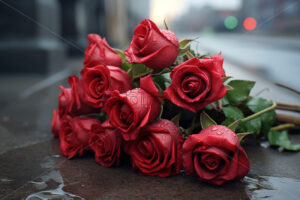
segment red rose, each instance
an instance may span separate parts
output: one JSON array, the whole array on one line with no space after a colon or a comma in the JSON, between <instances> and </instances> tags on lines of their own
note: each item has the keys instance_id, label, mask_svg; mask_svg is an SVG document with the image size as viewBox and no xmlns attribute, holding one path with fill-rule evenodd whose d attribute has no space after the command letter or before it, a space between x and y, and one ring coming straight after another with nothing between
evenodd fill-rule
<instances>
[{"instance_id":1,"label":"red rose","mask_svg":"<svg viewBox=\"0 0 300 200\"><path fill-rule=\"evenodd\" d=\"M95 34L89 34L88 37L89 42L90 42L85 52L85 56L84 65L86 67L93 67L97 65L110 65L120 67L122 63L122 59L120 55L113 50L107 43L105 38L102 39L99 35Z\"/></svg>"},{"instance_id":2,"label":"red rose","mask_svg":"<svg viewBox=\"0 0 300 200\"><path fill-rule=\"evenodd\" d=\"M92 126L91 135L89 142L91 149L94 151L95 155L95 161L101 165L106 167L110 167L114 165L119 165L120 163L120 157L122 153L122 143L123 141L121 135L119 134L119 130L118 130L114 128L103 127L102 125L98 124Z\"/></svg>"},{"instance_id":3,"label":"red rose","mask_svg":"<svg viewBox=\"0 0 300 200\"><path fill-rule=\"evenodd\" d=\"M135 170L139 170L141 173L153 176L166 177L172 175L178 174L180 171L182 161L181 158L181 151L182 139L181 134L177 126L173 122L163 119L149 124L141 130L145 136L139 140L135 140L130 146L128 152L131 157L132 165Z\"/></svg>"},{"instance_id":4,"label":"red rose","mask_svg":"<svg viewBox=\"0 0 300 200\"><path fill-rule=\"evenodd\" d=\"M54 110L53 111L53 115L51 123L51 127L53 135L56 137L58 137L60 128L61 122L58 110L56 109Z\"/></svg>"},{"instance_id":5,"label":"red rose","mask_svg":"<svg viewBox=\"0 0 300 200\"><path fill-rule=\"evenodd\" d=\"M170 75L172 82L170 86L164 91L164 96L168 99L173 103L180 107L187 109L193 112L197 112L209 104L222 98L227 92L226 88L223 84L222 77L225 75L222 68L222 64L223 60L219 59L220 55L213 58L208 59L203 59L193 58L184 62L177 66L173 69Z\"/></svg>"},{"instance_id":6,"label":"red rose","mask_svg":"<svg viewBox=\"0 0 300 200\"><path fill-rule=\"evenodd\" d=\"M147 123L156 119L159 114L161 109L161 105L160 101L143 90L139 88L135 88L137 89L130 90L125 93L120 94L119 92L115 90L110 98L106 101L105 110L109 117L109 121L112 125L120 130L123 137L125 141L137 139L140 129L146 125Z\"/></svg>"},{"instance_id":7,"label":"red rose","mask_svg":"<svg viewBox=\"0 0 300 200\"><path fill-rule=\"evenodd\" d=\"M159 30L155 23L148 19L144 19L134 30L134 36L128 49L124 52L127 57L128 55L128 62L133 63L140 63L144 64L148 67L154 69L162 69L171 66L177 58L179 45L178 40L175 34L167 30Z\"/></svg>"},{"instance_id":8,"label":"red rose","mask_svg":"<svg viewBox=\"0 0 300 200\"><path fill-rule=\"evenodd\" d=\"M89 144L90 132L92 125L96 124L100 124L102 123L98 120L94 118L88 117L81 118L77 117L78 118L73 118L67 115L66 115L62 118L61 125L61 126L59 134L60 143L60 147L62 154L68 157L69 159L73 157L78 153L80 157L82 155L84 151L89 150L88 145Z\"/></svg>"},{"instance_id":9,"label":"red rose","mask_svg":"<svg viewBox=\"0 0 300 200\"><path fill-rule=\"evenodd\" d=\"M86 97L86 92L84 91L83 82L76 77L76 76L72 76L68 78L69 85L70 83L71 88L64 88L63 86L59 86L59 87L62 91L59 95L59 106L58 104L59 115L62 116L66 114L73 116L81 115L86 114L92 113L99 112L99 109L96 109L88 105L87 96Z\"/></svg>"},{"instance_id":10,"label":"red rose","mask_svg":"<svg viewBox=\"0 0 300 200\"><path fill-rule=\"evenodd\" d=\"M111 66L98 65L92 68L84 68L81 72L83 78L82 79L86 91L85 95L87 99L87 103L93 107L98 108L102 108L106 99L106 98L110 96L113 90L117 90L121 92L125 92L130 89L131 89L132 85L131 84L131 80L128 74L120 68Z\"/></svg>"},{"instance_id":11,"label":"red rose","mask_svg":"<svg viewBox=\"0 0 300 200\"><path fill-rule=\"evenodd\" d=\"M187 175L197 174L200 180L215 184L220 185L227 181L237 179L242 179L249 171L249 161L246 153L240 145L240 143L235 133L226 127L219 125L212 125L204 129L198 134L189 135L183 145L183 164Z\"/></svg>"}]
</instances>

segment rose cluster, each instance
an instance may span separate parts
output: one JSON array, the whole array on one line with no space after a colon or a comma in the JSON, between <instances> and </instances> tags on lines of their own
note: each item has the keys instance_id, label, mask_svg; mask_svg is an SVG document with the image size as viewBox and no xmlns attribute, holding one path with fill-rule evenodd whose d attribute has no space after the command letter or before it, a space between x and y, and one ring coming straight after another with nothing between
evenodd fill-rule
<instances>
[{"instance_id":1,"label":"rose cluster","mask_svg":"<svg viewBox=\"0 0 300 200\"><path fill-rule=\"evenodd\" d=\"M191 134L185 139L182 134L182 129L169 119L161 119L164 106L167 101L180 108L189 110L196 113L208 105L220 99L225 95L227 90L223 83L224 72L222 67L223 59L221 55L199 58L195 56L176 64L180 47L176 35L168 30L161 30L150 20L145 19L134 29L134 36L128 49L121 55L109 46L105 39L96 34L88 34L89 44L85 52L84 66L80 73L80 77L72 76L68 78L69 88L59 87L61 91L58 100L58 108L54 111L51 125L53 134L60 138L60 147L62 154L70 158L83 155L85 151L93 151L97 163L106 167L116 166L120 164L121 157L126 154L130 156L132 168L140 173L153 176L165 177L178 174L183 167L188 175L197 174L200 180L220 185L229 180L241 179L249 172L249 162L247 156L234 132L224 126L214 125L206 127L199 134ZM156 73L160 73L166 69L170 69L170 85L162 92L153 78ZM132 66L138 63L146 67L148 71L137 78L132 75ZM126 71L123 67L124 63L130 67Z\"/></svg>"}]
</instances>

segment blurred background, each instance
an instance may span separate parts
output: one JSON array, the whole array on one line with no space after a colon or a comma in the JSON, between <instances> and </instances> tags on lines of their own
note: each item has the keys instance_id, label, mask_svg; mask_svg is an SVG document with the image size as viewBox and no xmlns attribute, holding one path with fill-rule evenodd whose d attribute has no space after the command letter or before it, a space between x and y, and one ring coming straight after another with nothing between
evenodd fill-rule
<instances>
[{"instance_id":1,"label":"blurred background","mask_svg":"<svg viewBox=\"0 0 300 200\"><path fill-rule=\"evenodd\" d=\"M150 18L162 28L165 19L170 29L177 34L179 39L190 38L195 39L194 48L203 53L214 54L221 52L227 62L233 63L236 67L244 69L243 73L246 77L250 73L269 81L285 85L299 91L300 87L300 4L300 0L169 0L25 0L0 0L0 108L8 104L16 98L29 96L39 91L64 79L82 66L84 52L87 45L87 33L97 33L106 38L111 46L123 49L127 48L132 36L135 27L143 18Z\"/></svg>"}]
</instances>

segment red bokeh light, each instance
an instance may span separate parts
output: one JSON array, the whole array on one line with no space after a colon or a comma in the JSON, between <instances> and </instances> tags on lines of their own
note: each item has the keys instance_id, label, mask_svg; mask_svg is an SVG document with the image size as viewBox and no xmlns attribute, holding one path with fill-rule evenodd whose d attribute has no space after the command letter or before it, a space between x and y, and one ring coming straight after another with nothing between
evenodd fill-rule
<instances>
[{"instance_id":1,"label":"red bokeh light","mask_svg":"<svg viewBox=\"0 0 300 200\"><path fill-rule=\"evenodd\" d=\"M256 28L257 24L256 19L251 17L249 17L245 19L243 23L244 28L249 31L252 30L254 30Z\"/></svg>"}]
</instances>

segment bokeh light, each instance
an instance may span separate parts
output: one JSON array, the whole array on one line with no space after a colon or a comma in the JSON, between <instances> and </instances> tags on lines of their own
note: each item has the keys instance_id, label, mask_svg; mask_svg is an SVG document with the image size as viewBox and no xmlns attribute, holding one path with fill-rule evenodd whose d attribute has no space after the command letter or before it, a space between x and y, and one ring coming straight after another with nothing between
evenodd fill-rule
<instances>
[{"instance_id":1,"label":"bokeh light","mask_svg":"<svg viewBox=\"0 0 300 200\"><path fill-rule=\"evenodd\" d=\"M231 30L237 27L238 23L238 19L234 16L230 16L226 17L224 21L224 25L226 28Z\"/></svg>"},{"instance_id":2,"label":"bokeh light","mask_svg":"<svg viewBox=\"0 0 300 200\"><path fill-rule=\"evenodd\" d=\"M245 19L243 23L244 28L249 31L254 30L256 28L257 24L256 19L252 17L249 17Z\"/></svg>"}]
</instances>

